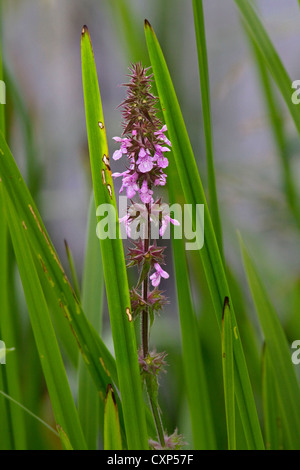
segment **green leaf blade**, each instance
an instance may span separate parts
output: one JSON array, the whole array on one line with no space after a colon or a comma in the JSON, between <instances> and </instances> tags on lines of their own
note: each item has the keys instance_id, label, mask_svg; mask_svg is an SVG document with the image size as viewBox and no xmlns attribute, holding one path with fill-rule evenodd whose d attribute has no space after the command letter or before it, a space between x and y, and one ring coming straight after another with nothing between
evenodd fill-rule
<instances>
[{"instance_id":1,"label":"green leaf blade","mask_svg":"<svg viewBox=\"0 0 300 470\"><path fill-rule=\"evenodd\" d=\"M264 345L262 357L262 393L263 405L264 427L264 431L266 446L266 450L280 450L282 447L281 438L282 438L280 430L281 424L280 425L281 420L279 410L278 397L277 395L276 384L267 346Z\"/></svg>"},{"instance_id":2,"label":"green leaf blade","mask_svg":"<svg viewBox=\"0 0 300 470\"><path fill-rule=\"evenodd\" d=\"M122 450L122 443L118 413L118 409L115 401L113 389L112 387L108 386L108 388L105 402L104 421L104 450Z\"/></svg>"},{"instance_id":3,"label":"green leaf blade","mask_svg":"<svg viewBox=\"0 0 300 470\"><path fill-rule=\"evenodd\" d=\"M134 328L130 311L130 302L128 284L122 241L119 235L119 229L116 204L110 168L107 163L108 159L108 151L102 107L96 70L90 36L87 27L84 27L82 33L82 72L89 148L96 208L105 203L113 209L114 217L113 224L116 230L116 239L109 238L101 239L101 250L103 254L103 267L116 359L128 448L133 449L148 449L148 443L145 413L145 406L143 401L139 367L137 357L137 351Z\"/></svg>"},{"instance_id":4,"label":"green leaf blade","mask_svg":"<svg viewBox=\"0 0 300 470\"><path fill-rule=\"evenodd\" d=\"M189 407L193 438L193 448L197 450L211 450L216 448L216 442L214 426L212 420L211 405L205 373L198 329L198 324L191 296L189 275L184 244L184 239L177 239L173 237L172 244L175 274L176 286L181 330L183 362ZM168 169L168 186L170 203L172 204L179 200L178 195L182 195L180 183L176 170L175 165L170 165Z\"/></svg>"},{"instance_id":5,"label":"green leaf blade","mask_svg":"<svg viewBox=\"0 0 300 470\"><path fill-rule=\"evenodd\" d=\"M240 243L244 265L253 299L263 332L270 359L275 376L278 392L278 396L289 444L294 449L299 448L300 442L300 418L299 414L300 404L300 392L297 380L291 359L290 352L285 335L276 312L259 277L257 272L242 240L240 236Z\"/></svg>"},{"instance_id":6,"label":"green leaf blade","mask_svg":"<svg viewBox=\"0 0 300 470\"><path fill-rule=\"evenodd\" d=\"M80 425L78 416L73 399L51 321L45 299L34 264L29 245L26 238L26 232L9 198L6 195L5 199L7 210L6 214L7 218L22 282L35 338L53 409L57 424L62 426L65 430L74 448L81 450L86 449L86 445ZM6 194L2 190L2 195Z\"/></svg>"},{"instance_id":7,"label":"green leaf blade","mask_svg":"<svg viewBox=\"0 0 300 470\"><path fill-rule=\"evenodd\" d=\"M213 143L211 117L210 94L209 80L208 63L205 30L205 25L203 8L203 4L202 0L193 0L193 4L194 18L198 59L202 105L202 110L204 129L206 152L208 179L208 184L210 207L213 223L220 252L223 259L223 241L221 223L217 193L214 164Z\"/></svg>"},{"instance_id":8,"label":"green leaf blade","mask_svg":"<svg viewBox=\"0 0 300 470\"><path fill-rule=\"evenodd\" d=\"M248 372L238 329L222 260L206 201L200 177L182 115L168 69L161 49L152 27L146 19L145 24L145 32L148 49L160 100L172 145L174 155L186 203L194 207L198 204L204 204L205 236L204 245L200 253L219 327L221 332L221 321L225 296L228 297L231 305L232 325L236 334L234 343L235 387L237 400L249 448L256 449L263 449L264 445Z\"/></svg>"},{"instance_id":9,"label":"green leaf blade","mask_svg":"<svg viewBox=\"0 0 300 470\"><path fill-rule=\"evenodd\" d=\"M94 196L92 197L90 203L89 211L85 261L83 278L82 297L82 305L87 317L97 332L101 333L102 325L104 282L102 260L99 241L96 236L96 222ZM103 416L104 402L100 401L96 386L89 374L82 358L80 357L78 379L78 406L79 414L83 430L89 449L97 449L99 429L101 413Z\"/></svg>"},{"instance_id":10,"label":"green leaf blade","mask_svg":"<svg viewBox=\"0 0 300 470\"><path fill-rule=\"evenodd\" d=\"M228 450L236 450L236 440L235 417L234 379L234 369L233 346L233 337L230 308L228 298L225 298L222 322L222 356L223 372L224 390L225 402L226 418L228 441Z\"/></svg>"},{"instance_id":11,"label":"green leaf blade","mask_svg":"<svg viewBox=\"0 0 300 470\"><path fill-rule=\"evenodd\" d=\"M285 101L298 132L300 135L300 112L299 107L294 105L291 100L292 92L292 82L287 72L264 27L250 2L247 0L234 0L239 9L245 24L254 41L262 54L272 76L280 91L282 96Z\"/></svg>"}]
</instances>

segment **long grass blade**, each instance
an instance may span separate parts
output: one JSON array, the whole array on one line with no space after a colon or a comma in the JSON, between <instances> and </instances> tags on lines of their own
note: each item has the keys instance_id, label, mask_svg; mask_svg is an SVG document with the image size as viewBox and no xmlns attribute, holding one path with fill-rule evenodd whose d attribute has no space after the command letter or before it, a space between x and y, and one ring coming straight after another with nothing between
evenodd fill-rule
<instances>
[{"instance_id":1,"label":"long grass blade","mask_svg":"<svg viewBox=\"0 0 300 470\"><path fill-rule=\"evenodd\" d=\"M267 348L268 348L270 361L273 369L278 392L278 396L286 433L286 438L291 448L296 450L300 445L300 417L299 413L300 401L300 392L292 362L289 347L283 330L276 312L259 277L255 267L240 236L240 244L245 268L252 296L264 335Z\"/></svg>"},{"instance_id":2,"label":"long grass blade","mask_svg":"<svg viewBox=\"0 0 300 470\"><path fill-rule=\"evenodd\" d=\"M231 307L232 325L235 332L234 350L235 372L235 386L237 401L249 448L264 448L262 436L251 386L232 302L230 297L228 285L220 253L207 205L205 196L193 153L177 98L165 60L157 39L151 25L146 20L145 29L147 45L162 108L172 144L174 156L186 202L194 207L198 204L204 204L205 235L203 247L200 252L201 257L219 326L221 332L221 324L224 300L228 296Z\"/></svg>"},{"instance_id":3,"label":"long grass blade","mask_svg":"<svg viewBox=\"0 0 300 470\"><path fill-rule=\"evenodd\" d=\"M39 259L34 258L35 265L46 300L53 324L60 346L73 367L76 370L78 366L79 354L79 350L76 338L65 317L62 313L62 310L58 300L53 290L49 288L49 281L45 274L45 267L41 263Z\"/></svg>"},{"instance_id":4,"label":"long grass blade","mask_svg":"<svg viewBox=\"0 0 300 470\"><path fill-rule=\"evenodd\" d=\"M35 139L33 120L30 111L26 105L25 101L24 101L20 87L7 66L6 62L4 62L4 74L7 87L7 94L11 100L14 114L15 112L19 118L23 136L25 155L26 153L26 181L31 194L37 204L38 203L40 191L43 180L43 170L42 165L38 158Z\"/></svg>"},{"instance_id":5,"label":"long grass blade","mask_svg":"<svg viewBox=\"0 0 300 470\"><path fill-rule=\"evenodd\" d=\"M145 406L143 400L134 327L130 310L130 301L127 276L122 241L119 235L119 229L116 204L110 168L108 162L108 149L101 101L96 70L90 36L85 26L82 32L82 72L89 148L94 190L96 207L104 204L112 209L112 216L110 222L115 228L115 239L107 238L101 239L101 251L103 255L103 266L115 353L125 426L128 449L148 449L148 444L145 414Z\"/></svg>"},{"instance_id":6,"label":"long grass blade","mask_svg":"<svg viewBox=\"0 0 300 470\"><path fill-rule=\"evenodd\" d=\"M14 280L9 277L10 268L15 262L11 248L7 225L5 219L5 209L3 197L0 190L0 292L0 304L1 308L0 323L0 340L5 341L6 347L10 348L16 346L16 321L17 315L13 308L9 290L12 290ZM26 449L25 423L23 415L18 408L12 407L10 402L0 400L0 409L3 419L3 432L1 433L4 440L8 439L8 448L17 449ZM5 392L14 396L17 400L21 400L20 370L17 352L8 357L6 366L2 366L0 370L0 385ZM3 80L2 59L1 45L2 41L2 2L0 8L0 80ZM0 106L0 131L5 134L6 128L5 111L5 107L2 103Z\"/></svg>"},{"instance_id":7,"label":"long grass blade","mask_svg":"<svg viewBox=\"0 0 300 470\"><path fill-rule=\"evenodd\" d=\"M104 450L122 450L122 442L120 428L118 412L118 408L115 401L113 389L112 387L108 386L108 388L105 402L104 421Z\"/></svg>"},{"instance_id":8,"label":"long grass blade","mask_svg":"<svg viewBox=\"0 0 300 470\"><path fill-rule=\"evenodd\" d=\"M185 379L193 436L193 449L215 449L216 445L215 436L211 413L211 407L205 374L202 354L198 331L198 324L193 305L190 288L190 281L183 238L182 240L172 237L172 243L176 285L182 340L182 350ZM168 186L170 203L180 202L178 196L182 192L178 175L174 166L168 169Z\"/></svg>"},{"instance_id":9,"label":"long grass blade","mask_svg":"<svg viewBox=\"0 0 300 470\"><path fill-rule=\"evenodd\" d=\"M203 4L202 0L193 0L194 19L196 36L200 82L202 102L202 110L204 130L206 150L208 181L208 185L210 208L211 215L214 228L220 251L223 259L223 247L222 232L218 201L216 183L214 164L213 143L211 116L210 96L209 75L207 52L205 30L205 25L203 8Z\"/></svg>"},{"instance_id":10,"label":"long grass blade","mask_svg":"<svg viewBox=\"0 0 300 470\"><path fill-rule=\"evenodd\" d=\"M259 49L272 76L279 89L284 100L285 101L299 134L300 134L300 112L299 107L294 105L291 100L292 90L291 86L292 82L276 50L275 49L271 40L251 3L247 0L234 0L242 16L244 22L253 40Z\"/></svg>"},{"instance_id":11,"label":"long grass blade","mask_svg":"<svg viewBox=\"0 0 300 470\"><path fill-rule=\"evenodd\" d=\"M269 355L268 348L264 345L262 357L262 391L264 431L265 442L267 450L279 450L282 448L281 421L276 385L274 378L274 373L273 373Z\"/></svg>"},{"instance_id":12,"label":"long grass blade","mask_svg":"<svg viewBox=\"0 0 300 470\"><path fill-rule=\"evenodd\" d=\"M82 298L82 305L87 317L97 332L101 333L102 325L103 303L104 281L101 252L99 241L96 236L96 221L94 197L91 197L89 211L85 261L83 277ZM99 425L99 421L103 416L104 402L99 400L99 396L96 387L89 374L82 358L80 358L79 366L78 385L78 406L79 414L83 430L89 449L96 449L98 443Z\"/></svg>"},{"instance_id":13,"label":"long grass blade","mask_svg":"<svg viewBox=\"0 0 300 470\"><path fill-rule=\"evenodd\" d=\"M114 359L93 327L88 321L66 275L33 200L12 156L3 136L0 131L0 175L1 181L14 205L16 211L24 226L28 231L28 241L37 260L41 265L45 277L48 283L48 288L52 290L61 310L61 314L65 316L74 335L83 358L96 384L98 390L104 401L107 385L113 381L116 385L118 381Z\"/></svg>"},{"instance_id":14,"label":"long grass blade","mask_svg":"<svg viewBox=\"0 0 300 470\"><path fill-rule=\"evenodd\" d=\"M75 266L73 255L67 240L64 240L66 252L69 264L71 274L71 278L73 282L74 290L75 293L78 299L80 299L80 290L78 278Z\"/></svg>"},{"instance_id":15,"label":"long grass blade","mask_svg":"<svg viewBox=\"0 0 300 470\"><path fill-rule=\"evenodd\" d=\"M222 356L223 372L224 390L225 402L226 418L228 441L228 450L236 450L236 439L235 416L234 382L234 369L233 346L233 336L229 303L227 298L225 298L222 322Z\"/></svg>"},{"instance_id":16,"label":"long grass blade","mask_svg":"<svg viewBox=\"0 0 300 470\"><path fill-rule=\"evenodd\" d=\"M77 412L70 389L65 370L44 296L34 264L29 245L27 241L26 229L15 211L14 206L3 190L1 194L5 196L5 203L7 208L6 215L12 240L25 295L31 322L40 358L56 421L64 430L68 437L74 449L86 450L86 445L81 428Z\"/></svg>"},{"instance_id":17,"label":"long grass blade","mask_svg":"<svg viewBox=\"0 0 300 470\"><path fill-rule=\"evenodd\" d=\"M8 400L15 404L18 407L34 419L40 423L51 432L58 437L59 437L59 433L51 426L43 420L40 417L33 413L26 407L8 395L4 392L0 390L0 394Z\"/></svg>"},{"instance_id":18,"label":"long grass blade","mask_svg":"<svg viewBox=\"0 0 300 470\"><path fill-rule=\"evenodd\" d=\"M299 228L300 228L300 209L294 180L292 171L287 138L285 134L284 123L274 92L271 78L263 57L259 48L249 32L247 28L245 28L253 54L258 72L259 79L261 84L263 98L265 103L274 141L280 161L282 172L281 171L282 184L288 206Z\"/></svg>"}]
</instances>

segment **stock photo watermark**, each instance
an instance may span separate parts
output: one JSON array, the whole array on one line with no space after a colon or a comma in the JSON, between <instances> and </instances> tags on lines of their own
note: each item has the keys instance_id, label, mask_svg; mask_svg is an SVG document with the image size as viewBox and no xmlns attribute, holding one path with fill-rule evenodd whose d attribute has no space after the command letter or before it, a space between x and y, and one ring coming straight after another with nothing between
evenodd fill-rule
<instances>
[{"instance_id":1,"label":"stock photo watermark","mask_svg":"<svg viewBox=\"0 0 300 470\"><path fill-rule=\"evenodd\" d=\"M6 104L6 86L4 81L2 80L0 80L0 104Z\"/></svg>"},{"instance_id":2,"label":"stock photo watermark","mask_svg":"<svg viewBox=\"0 0 300 470\"><path fill-rule=\"evenodd\" d=\"M0 366L1 364L5 365L6 363L6 346L4 342L5 341L0 340Z\"/></svg>"},{"instance_id":3,"label":"stock photo watermark","mask_svg":"<svg viewBox=\"0 0 300 470\"><path fill-rule=\"evenodd\" d=\"M296 105L300 104L300 80L294 80L292 83L292 89L296 90L292 93L291 99L292 103Z\"/></svg>"},{"instance_id":4,"label":"stock photo watermark","mask_svg":"<svg viewBox=\"0 0 300 470\"><path fill-rule=\"evenodd\" d=\"M294 365L299 365L300 363L300 340L296 340L292 342L291 348L295 350L292 354L291 359Z\"/></svg>"},{"instance_id":5,"label":"stock photo watermark","mask_svg":"<svg viewBox=\"0 0 300 470\"><path fill-rule=\"evenodd\" d=\"M150 209L147 204L139 203L132 203L128 208L128 200L126 196L120 196L119 199L119 229L118 238L136 240L140 238L144 239L149 237L154 240L161 239L171 239L171 225L173 225L173 239L186 239L185 246L185 250L198 250L202 248L204 243L204 204L196 204L196 206L189 204L181 205L177 203L171 205L157 202L152 204ZM98 239L117 239L117 230L116 221L118 217L117 212L112 204L102 204L97 207L96 216L101 219L97 225L96 232Z\"/></svg>"}]
</instances>

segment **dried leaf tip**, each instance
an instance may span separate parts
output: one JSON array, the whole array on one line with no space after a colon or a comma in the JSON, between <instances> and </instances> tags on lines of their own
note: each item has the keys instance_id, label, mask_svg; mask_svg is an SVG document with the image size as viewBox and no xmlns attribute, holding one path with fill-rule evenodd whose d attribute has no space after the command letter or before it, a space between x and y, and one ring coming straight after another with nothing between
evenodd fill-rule
<instances>
[{"instance_id":1,"label":"dried leaf tip","mask_svg":"<svg viewBox=\"0 0 300 470\"><path fill-rule=\"evenodd\" d=\"M144 23L145 28L148 27L152 28L150 22L146 19L145 18Z\"/></svg>"},{"instance_id":2,"label":"dried leaf tip","mask_svg":"<svg viewBox=\"0 0 300 470\"><path fill-rule=\"evenodd\" d=\"M81 34L84 35L84 34L89 32L88 29L88 28L85 24L82 28L82 30Z\"/></svg>"},{"instance_id":3,"label":"dried leaf tip","mask_svg":"<svg viewBox=\"0 0 300 470\"><path fill-rule=\"evenodd\" d=\"M227 295L224 300L223 310L222 319L222 320L224 319L224 315L225 313L226 307L230 309L229 297L228 299Z\"/></svg>"},{"instance_id":4,"label":"dried leaf tip","mask_svg":"<svg viewBox=\"0 0 300 470\"><path fill-rule=\"evenodd\" d=\"M110 383L107 385L106 392L106 400L110 391L111 393L111 394L113 401L113 402L116 407L116 401L114 393L114 390L111 384Z\"/></svg>"}]
</instances>

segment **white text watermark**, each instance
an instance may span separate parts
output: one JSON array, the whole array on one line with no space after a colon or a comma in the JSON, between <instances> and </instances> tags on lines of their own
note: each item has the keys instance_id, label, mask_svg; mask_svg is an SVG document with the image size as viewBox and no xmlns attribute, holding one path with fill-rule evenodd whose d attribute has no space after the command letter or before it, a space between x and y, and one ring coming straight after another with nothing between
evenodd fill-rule
<instances>
[{"instance_id":1,"label":"white text watermark","mask_svg":"<svg viewBox=\"0 0 300 470\"><path fill-rule=\"evenodd\" d=\"M98 222L96 231L98 239L114 239L118 238L125 239L129 238L135 240L149 237L154 240L161 239L165 240L171 238L171 224L173 227L173 239L186 239L185 246L186 250L198 250L202 248L204 243L204 204L197 204L194 206L190 204L181 205L176 203L171 205L160 203L151 204L150 214L148 214L149 205L141 203L132 203L128 208L128 200L126 196L119 196L119 231L117 234L117 226L116 222L118 215L112 204L102 204L97 207L96 214L98 218Z\"/></svg>"},{"instance_id":2,"label":"white text watermark","mask_svg":"<svg viewBox=\"0 0 300 470\"><path fill-rule=\"evenodd\" d=\"M4 342L5 341L0 340L0 364L6 364L6 346Z\"/></svg>"},{"instance_id":3,"label":"white text watermark","mask_svg":"<svg viewBox=\"0 0 300 470\"><path fill-rule=\"evenodd\" d=\"M4 81L2 80L0 80L0 104L6 104L6 86Z\"/></svg>"}]
</instances>

